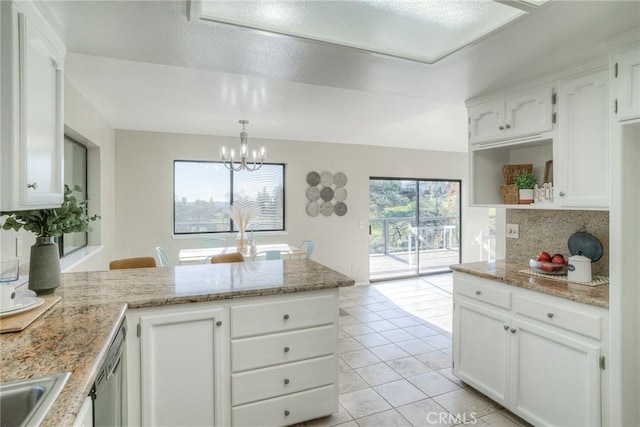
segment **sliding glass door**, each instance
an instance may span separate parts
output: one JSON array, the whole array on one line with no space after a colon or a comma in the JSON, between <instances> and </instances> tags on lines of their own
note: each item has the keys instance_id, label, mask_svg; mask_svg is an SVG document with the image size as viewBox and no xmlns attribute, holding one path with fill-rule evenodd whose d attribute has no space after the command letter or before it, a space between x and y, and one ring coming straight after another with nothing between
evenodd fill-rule
<instances>
[{"instance_id":1,"label":"sliding glass door","mask_svg":"<svg viewBox=\"0 0 640 427\"><path fill-rule=\"evenodd\" d=\"M372 281L448 271L448 265L460 262L460 180L439 180L380 178L370 178L370 280Z\"/></svg>"}]
</instances>

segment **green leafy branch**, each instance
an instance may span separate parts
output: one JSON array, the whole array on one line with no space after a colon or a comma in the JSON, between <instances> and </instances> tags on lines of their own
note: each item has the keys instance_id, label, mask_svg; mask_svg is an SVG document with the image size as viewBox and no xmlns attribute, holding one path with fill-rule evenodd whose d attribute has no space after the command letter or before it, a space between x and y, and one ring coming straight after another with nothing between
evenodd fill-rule
<instances>
[{"instance_id":1,"label":"green leafy branch","mask_svg":"<svg viewBox=\"0 0 640 427\"><path fill-rule=\"evenodd\" d=\"M25 211L14 211L0 212L0 216L8 216L1 228L5 230L12 230L17 231L21 229L34 233L39 237L59 237L65 233L83 232L90 231L89 223L102 217L98 215L89 216L86 212L88 200L79 202L73 193L83 191L80 187L76 185L72 191L69 186L65 185L64 199L61 207L57 208L42 209Z\"/></svg>"}]
</instances>

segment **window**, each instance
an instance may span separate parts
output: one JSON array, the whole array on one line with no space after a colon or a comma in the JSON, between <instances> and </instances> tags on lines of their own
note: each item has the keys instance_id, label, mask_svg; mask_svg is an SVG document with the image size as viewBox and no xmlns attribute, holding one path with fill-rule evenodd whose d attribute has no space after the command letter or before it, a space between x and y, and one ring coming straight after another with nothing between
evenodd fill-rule
<instances>
[{"instance_id":1,"label":"window","mask_svg":"<svg viewBox=\"0 0 640 427\"><path fill-rule=\"evenodd\" d=\"M77 186L82 190L74 194L79 201L83 201L87 200L87 148L83 145L65 135L64 146L64 183L72 189ZM57 240L61 258L87 246L88 236L87 232L79 232L75 233L66 233Z\"/></svg>"},{"instance_id":2,"label":"window","mask_svg":"<svg viewBox=\"0 0 640 427\"><path fill-rule=\"evenodd\" d=\"M281 231L285 229L284 205L285 201L284 186L285 164L265 164L257 171L249 172L245 171L237 172L230 171L220 162L182 161L174 161L174 234L219 233L237 231L237 228L229 216L229 205L239 200L254 202L258 210L257 214L249 227L249 231Z\"/></svg>"}]
</instances>

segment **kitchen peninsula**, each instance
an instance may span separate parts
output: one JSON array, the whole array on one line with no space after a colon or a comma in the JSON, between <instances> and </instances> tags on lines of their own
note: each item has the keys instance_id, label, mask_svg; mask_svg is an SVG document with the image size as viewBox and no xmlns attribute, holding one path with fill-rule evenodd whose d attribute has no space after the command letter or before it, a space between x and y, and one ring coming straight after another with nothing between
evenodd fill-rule
<instances>
[{"instance_id":1,"label":"kitchen peninsula","mask_svg":"<svg viewBox=\"0 0 640 427\"><path fill-rule=\"evenodd\" d=\"M165 375L199 375L197 390L204 384L212 384L209 404L204 413L194 415L196 422L211 416L214 424L250 423L256 415L285 417L293 423L337 411L337 344L338 288L355 284L350 278L308 259L203 265L63 274L63 285L55 292L62 300L22 332L0 335L0 378L3 382L71 371L71 377L44 422L45 426L72 424L86 399L118 327L126 316L128 327L127 342L128 404L129 424L168 424L160 417L178 414L193 408L172 407L162 400L171 397L172 390L163 389L154 369L167 370L164 356L171 356L176 370ZM245 388L244 383L273 374L284 374L290 382L284 389L254 390ZM210 360L209 379L192 358L183 363L174 357L190 357L191 346L209 348L215 360ZM274 409L292 402L291 408L273 413ZM304 374L310 371L317 374L312 379ZM188 398L190 390L178 390ZM166 337L178 340L173 346ZM206 339L203 333L214 332Z\"/></svg>"}]
</instances>

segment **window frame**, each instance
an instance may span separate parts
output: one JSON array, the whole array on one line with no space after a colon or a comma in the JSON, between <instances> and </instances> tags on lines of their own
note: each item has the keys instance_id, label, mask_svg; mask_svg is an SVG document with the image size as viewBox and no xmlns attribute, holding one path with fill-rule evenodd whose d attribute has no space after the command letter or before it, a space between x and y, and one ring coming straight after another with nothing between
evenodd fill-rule
<instances>
[{"instance_id":1,"label":"window frame","mask_svg":"<svg viewBox=\"0 0 640 427\"><path fill-rule=\"evenodd\" d=\"M233 219L229 218L230 229L225 231L206 231L176 232L176 206L175 202L176 182L176 163L199 163L218 164L223 165L223 161L203 160L189 160L173 159L173 175L172 190L173 194L172 201L172 206L173 218L172 222L173 236L182 236L213 235L231 235L238 232L234 229L234 224ZM286 232L286 163L264 162L262 165L281 166L282 170L282 228L265 230L251 230L254 234L269 233ZM229 170L230 178L229 182L230 204L233 204L234 190L234 176L236 172ZM234 163L236 166L238 163Z\"/></svg>"}]
</instances>

